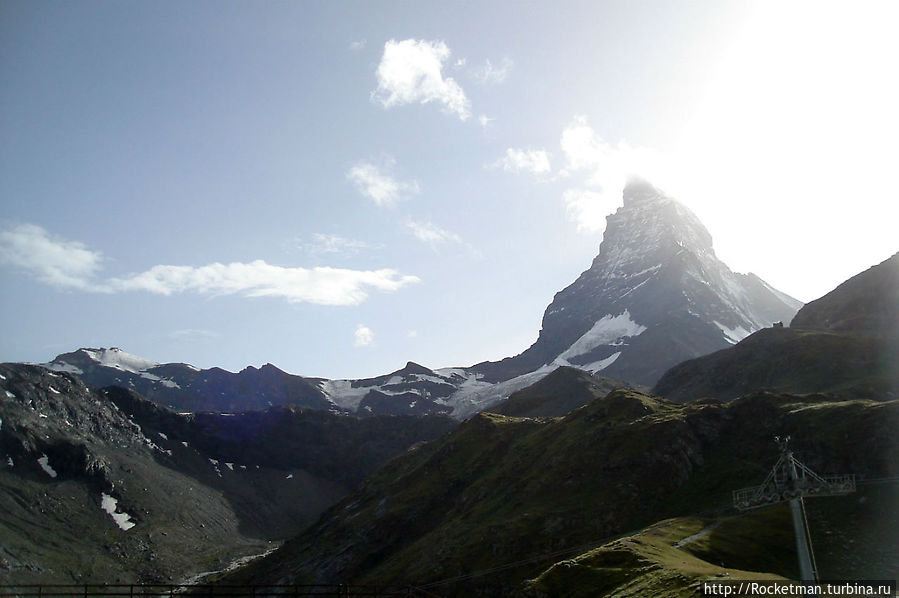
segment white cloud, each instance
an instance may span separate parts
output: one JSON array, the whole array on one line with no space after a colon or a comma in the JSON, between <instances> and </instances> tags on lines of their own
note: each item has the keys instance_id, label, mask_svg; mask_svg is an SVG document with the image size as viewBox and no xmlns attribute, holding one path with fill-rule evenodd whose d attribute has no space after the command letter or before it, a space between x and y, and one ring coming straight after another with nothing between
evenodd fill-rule
<instances>
[{"instance_id":1,"label":"white cloud","mask_svg":"<svg viewBox=\"0 0 899 598\"><path fill-rule=\"evenodd\" d=\"M490 166L497 168L501 168L507 172L519 173L523 171L536 175L548 174L551 169L549 158L549 154L544 150L525 150L512 148L508 148L504 156Z\"/></svg>"},{"instance_id":2,"label":"white cloud","mask_svg":"<svg viewBox=\"0 0 899 598\"><path fill-rule=\"evenodd\" d=\"M374 340L374 333L370 328L362 324L359 324L354 333L354 346L363 347L371 345Z\"/></svg>"},{"instance_id":3,"label":"white cloud","mask_svg":"<svg viewBox=\"0 0 899 598\"><path fill-rule=\"evenodd\" d=\"M505 81L511 71L513 64L511 59L504 57L499 66L494 66L488 58L485 62L484 65L475 70L473 74L481 83L490 84L499 84Z\"/></svg>"},{"instance_id":4,"label":"white cloud","mask_svg":"<svg viewBox=\"0 0 899 598\"><path fill-rule=\"evenodd\" d=\"M221 337L218 333L213 331L202 329L180 329L169 333L169 338L180 341L192 342L212 340Z\"/></svg>"},{"instance_id":5,"label":"white cloud","mask_svg":"<svg viewBox=\"0 0 899 598\"><path fill-rule=\"evenodd\" d=\"M454 114L464 121L470 117L470 102L462 88L450 77L444 77L442 71L444 62L449 58L451 53L445 42L407 39L402 41L389 40L385 43L383 55L377 69L378 86L371 94L372 99L379 102L386 108L414 103L426 104L435 101L441 104L446 112Z\"/></svg>"},{"instance_id":6,"label":"white cloud","mask_svg":"<svg viewBox=\"0 0 899 598\"><path fill-rule=\"evenodd\" d=\"M82 243L52 238L43 228L33 225L22 225L10 230L0 232L0 263L22 269L42 282L61 288L71 288L91 292L115 292L142 291L164 295L192 292L200 294L223 295L237 294L250 297L278 297L293 303L303 302L325 305L350 306L362 303L372 289L383 292L391 292L420 281L416 276L401 275L392 269L356 270L325 267L306 268L274 266L260 259L249 263L238 262L227 264L215 263L200 267L188 266L158 265L140 273L115 278L97 279L101 254L86 248Z\"/></svg>"},{"instance_id":7,"label":"white cloud","mask_svg":"<svg viewBox=\"0 0 899 598\"><path fill-rule=\"evenodd\" d=\"M240 294L251 297L280 297L292 303L304 302L325 305L358 305L367 298L369 288L387 292L395 291L406 285L420 281L417 277L400 275L392 269L365 271L325 267L305 268L297 267L289 268L267 264L262 259L248 263L212 264L200 267L157 265L142 273L110 281L114 288L126 291L140 290L165 295L187 292L218 295Z\"/></svg>"},{"instance_id":8,"label":"white cloud","mask_svg":"<svg viewBox=\"0 0 899 598\"><path fill-rule=\"evenodd\" d=\"M97 291L104 290L93 280L100 267L103 258L101 253L87 249L83 243L51 237L47 231L40 227L32 224L22 224L10 230L0 231L0 263L25 271L38 280L55 287Z\"/></svg>"},{"instance_id":9,"label":"white cloud","mask_svg":"<svg viewBox=\"0 0 899 598\"><path fill-rule=\"evenodd\" d=\"M487 115L483 114L478 117L478 121L480 125L484 128L488 127L489 123L495 120L495 118L489 117Z\"/></svg>"},{"instance_id":10,"label":"white cloud","mask_svg":"<svg viewBox=\"0 0 899 598\"><path fill-rule=\"evenodd\" d=\"M579 232L590 233L601 232L605 225L605 216L614 211L617 201L612 199L606 194L585 189L568 189L563 194L563 199L569 219L575 222Z\"/></svg>"},{"instance_id":11,"label":"white cloud","mask_svg":"<svg viewBox=\"0 0 899 598\"><path fill-rule=\"evenodd\" d=\"M312 241L305 243L298 243L300 247L309 253L317 255L325 254L329 255L352 256L357 254L362 251L378 248L377 246L360 240L346 238L336 234L330 234L316 233L312 235Z\"/></svg>"},{"instance_id":12,"label":"white cloud","mask_svg":"<svg viewBox=\"0 0 899 598\"><path fill-rule=\"evenodd\" d=\"M419 187L416 181L408 182L399 181L389 174L384 172L384 168L370 162L362 161L351 168L346 174L347 179L354 183L361 194L370 199L379 207L390 207L411 194L418 193ZM390 158L386 160L388 168L394 164L394 160Z\"/></svg>"},{"instance_id":13,"label":"white cloud","mask_svg":"<svg viewBox=\"0 0 899 598\"><path fill-rule=\"evenodd\" d=\"M605 216L620 205L623 189L630 176L641 176L666 189L674 189L675 174L658 153L646 148L632 147L623 140L614 146L602 139L587 122L584 117L576 117L562 133L560 143L566 164L560 175L564 177L571 177L579 173L587 174L580 188L572 188L564 192L563 198L569 217L576 222L578 230L582 232L601 232L605 226Z\"/></svg>"},{"instance_id":14,"label":"white cloud","mask_svg":"<svg viewBox=\"0 0 899 598\"><path fill-rule=\"evenodd\" d=\"M441 228L429 222L416 221L410 218L406 221L405 225L417 239L429 245L436 250L436 246L449 242L462 244L462 239L456 234Z\"/></svg>"},{"instance_id":15,"label":"white cloud","mask_svg":"<svg viewBox=\"0 0 899 598\"><path fill-rule=\"evenodd\" d=\"M366 39L363 39L356 41L351 42L348 47L351 51L358 51L364 49L366 45Z\"/></svg>"}]
</instances>

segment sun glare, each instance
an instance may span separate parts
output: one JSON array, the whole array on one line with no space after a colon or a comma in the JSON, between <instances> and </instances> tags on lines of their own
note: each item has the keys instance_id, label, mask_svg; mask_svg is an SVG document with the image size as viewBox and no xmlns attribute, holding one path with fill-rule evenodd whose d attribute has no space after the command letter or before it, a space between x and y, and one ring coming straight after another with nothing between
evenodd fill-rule
<instances>
[{"instance_id":1,"label":"sun glare","mask_svg":"<svg viewBox=\"0 0 899 598\"><path fill-rule=\"evenodd\" d=\"M712 231L737 215L746 229L762 227L775 220L790 220L827 231L853 225L846 212L854 209L856 218L863 218L865 203L896 202L884 196L897 156L899 90L894 61L899 54L899 39L891 30L899 20L899 3L765 3L757 5L710 72L705 92L685 125L673 163L677 165L671 185L707 219ZM716 246L736 269L760 262L758 252L776 254L802 252L801 237L784 236L764 247L754 247L741 238L717 235ZM871 243L883 243L883 259L890 254L891 219L865 224L872 227Z\"/></svg>"}]
</instances>

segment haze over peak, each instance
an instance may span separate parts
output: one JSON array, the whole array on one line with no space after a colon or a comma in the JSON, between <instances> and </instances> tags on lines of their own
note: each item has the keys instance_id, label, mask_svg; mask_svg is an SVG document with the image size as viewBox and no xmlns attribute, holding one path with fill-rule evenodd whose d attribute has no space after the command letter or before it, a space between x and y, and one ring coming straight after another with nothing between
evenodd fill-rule
<instances>
[{"instance_id":1,"label":"haze over peak","mask_svg":"<svg viewBox=\"0 0 899 598\"><path fill-rule=\"evenodd\" d=\"M571 365L641 384L653 384L668 368L685 359L723 348L774 322L791 319L802 303L772 288L757 276L734 273L715 256L711 234L691 210L644 179L634 178L624 188L622 206L609 216L598 255L574 283L557 293L544 314L541 332L536 342L522 354L502 362L480 365L488 377L504 378L550 364Z\"/></svg>"}]
</instances>

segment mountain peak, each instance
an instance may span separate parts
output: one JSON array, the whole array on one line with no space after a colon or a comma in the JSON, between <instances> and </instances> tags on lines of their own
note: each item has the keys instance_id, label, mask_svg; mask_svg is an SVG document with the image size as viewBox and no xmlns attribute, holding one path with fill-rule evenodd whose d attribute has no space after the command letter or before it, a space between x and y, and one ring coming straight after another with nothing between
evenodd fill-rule
<instances>
[{"instance_id":1,"label":"mountain peak","mask_svg":"<svg viewBox=\"0 0 899 598\"><path fill-rule=\"evenodd\" d=\"M647 180L638 176L631 176L628 180L623 191L623 200L625 205L631 203L655 200L670 200L670 198L663 193Z\"/></svg>"},{"instance_id":2,"label":"mountain peak","mask_svg":"<svg viewBox=\"0 0 899 598\"><path fill-rule=\"evenodd\" d=\"M495 366L498 375L483 367L489 377L519 375L552 364L573 366L639 384L651 385L670 367L683 360L721 349L776 321L790 319L800 304L756 278L733 273L714 253L711 234L691 210L642 178L631 178L623 192L623 205L608 220L599 251L590 268L569 286L557 293L545 312L538 341L522 354Z\"/></svg>"}]
</instances>

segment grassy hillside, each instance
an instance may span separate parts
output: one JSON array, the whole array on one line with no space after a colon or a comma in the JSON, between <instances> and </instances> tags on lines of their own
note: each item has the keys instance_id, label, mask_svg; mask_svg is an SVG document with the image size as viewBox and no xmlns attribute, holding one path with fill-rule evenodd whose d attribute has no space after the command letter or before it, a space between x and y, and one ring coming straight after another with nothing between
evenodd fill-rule
<instances>
[{"instance_id":1,"label":"grassy hillside","mask_svg":"<svg viewBox=\"0 0 899 598\"><path fill-rule=\"evenodd\" d=\"M457 578L444 595L507 595L553 562L533 562L534 555L550 555L591 543L668 518L728 510L733 489L761 482L778 455L773 435L792 434L796 455L821 473L855 472L872 476L894 475L899 467L899 446L894 432L899 421L899 402L843 401L822 395L800 396L759 393L727 404L709 401L681 405L633 391L618 390L562 418L537 421L486 413L476 416L445 437L389 463L297 539L230 580L400 583L427 584ZM489 577L470 575L494 567L503 568Z\"/></svg>"}]
</instances>

